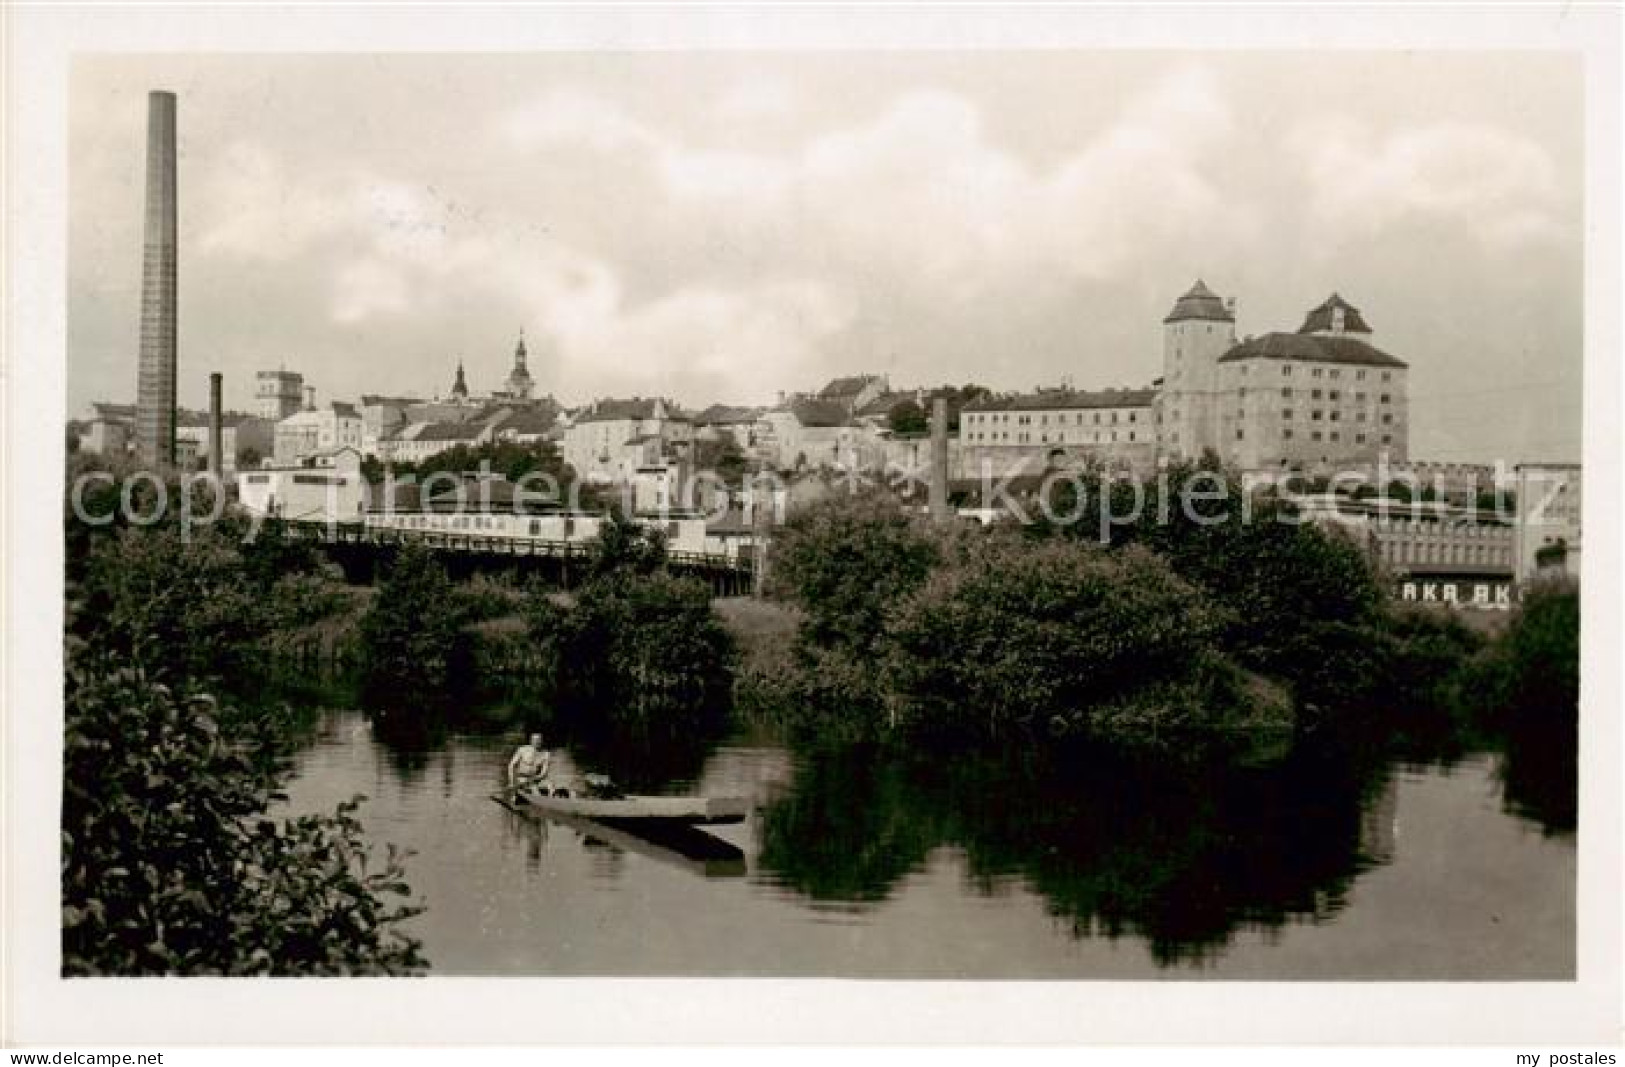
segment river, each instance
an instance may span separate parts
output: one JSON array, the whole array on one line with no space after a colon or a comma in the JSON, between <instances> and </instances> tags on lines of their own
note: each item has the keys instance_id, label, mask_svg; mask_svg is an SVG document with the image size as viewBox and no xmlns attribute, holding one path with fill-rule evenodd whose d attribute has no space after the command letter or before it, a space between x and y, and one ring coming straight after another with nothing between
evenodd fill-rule
<instances>
[{"instance_id":1,"label":"river","mask_svg":"<svg viewBox=\"0 0 1625 1067\"><path fill-rule=\"evenodd\" d=\"M1060 766L1033 759L903 759L860 751L797 756L771 739L739 733L681 756L663 778L634 784L647 791L750 796L756 808L744 823L710 828L707 850L528 819L491 801L519 734L391 735L359 711L326 710L292 763L287 811L325 811L357 792L369 798L359 813L372 840L408 848L407 880L427 911L409 922L437 976L835 976L904 978L1287 979L1568 979L1574 974L1575 847L1571 829L1506 796L1510 775L1503 754L1466 754L1446 763L1389 763L1357 773L1315 762L1216 771L1096 758ZM618 766L614 757L566 745L554 748L556 781Z\"/></svg>"}]
</instances>

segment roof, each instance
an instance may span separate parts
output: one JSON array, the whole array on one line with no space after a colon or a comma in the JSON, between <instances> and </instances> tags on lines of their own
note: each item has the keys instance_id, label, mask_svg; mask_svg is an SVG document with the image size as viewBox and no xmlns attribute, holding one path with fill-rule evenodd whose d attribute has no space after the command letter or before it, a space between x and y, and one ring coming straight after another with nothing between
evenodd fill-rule
<instances>
[{"instance_id":1,"label":"roof","mask_svg":"<svg viewBox=\"0 0 1625 1067\"><path fill-rule=\"evenodd\" d=\"M693 421L699 425L723 425L753 422L759 417L760 409L755 408L720 404L713 404L694 416Z\"/></svg>"},{"instance_id":2,"label":"roof","mask_svg":"<svg viewBox=\"0 0 1625 1067\"><path fill-rule=\"evenodd\" d=\"M604 399L596 401L578 414L576 422L639 420L656 418L656 407L663 403L658 399L631 398L633 399Z\"/></svg>"},{"instance_id":3,"label":"roof","mask_svg":"<svg viewBox=\"0 0 1625 1067\"><path fill-rule=\"evenodd\" d=\"M340 417L357 418L359 415L354 405L348 402L338 401L331 401L331 410Z\"/></svg>"},{"instance_id":4,"label":"roof","mask_svg":"<svg viewBox=\"0 0 1625 1067\"><path fill-rule=\"evenodd\" d=\"M408 406L422 403L422 399L406 397L394 397L372 394L362 394L361 401L363 406Z\"/></svg>"},{"instance_id":5,"label":"roof","mask_svg":"<svg viewBox=\"0 0 1625 1067\"><path fill-rule=\"evenodd\" d=\"M853 398L869 385L879 379L880 375L866 374L833 379L819 394L820 399Z\"/></svg>"},{"instance_id":6,"label":"roof","mask_svg":"<svg viewBox=\"0 0 1625 1067\"><path fill-rule=\"evenodd\" d=\"M98 418L117 421L133 420L136 414L136 405L101 402L94 402L93 406Z\"/></svg>"},{"instance_id":7,"label":"roof","mask_svg":"<svg viewBox=\"0 0 1625 1067\"><path fill-rule=\"evenodd\" d=\"M1164 319L1165 323L1187 320L1201 320L1234 322L1234 313L1224 300L1210 290L1199 278L1192 288L1177 300L1173 308Z\"/></svg>"},{"instance_id":8,"label":"roof","mask_svg":"<svg viewBox=\"0 0 1625 1067\"><path fill-rule=\"evenodd\" d=\"M985 398L965 404L964 411L1055 410L1144 407L1152 407L1157 391L1150 389L1112 389L1097 391L1081 391L1056 389L1030 394L1018 394Z\"/></svg>"},{"instance_id":9,"label":"roof","mask_svg":"<svg viewBox=\"0 0 1625 1067\"><path fill-rule=\"evenodd\" d=\"M787 409L804 427L835 427L849 424L850 420L846 409L840 405L829 400L817 399L800 399L790 404Z\"/></svg>"},{"instance_id":10,"label":"roof","mask_svg":"<svg viewBox=\"0 0 1625 1067\"><path fill-rule=\"evenodd\" d=\"M1304 323L1299 329L1300 334L1332 331L1334 327L1334 311L1340 309L1345 314L1341 332L1370 334L1372 331L1361 316L1358 309L1349 304L1335 292L1329 298L1308 313Z\"/></svg>"},{"instance_id":11,"label":"roof","mask_svg":"<svg viewBox=\"0 0 1625 1067\"><path fill-rule=\"evenodd\" d=\"M500 428L502 433L526 434L544 434L551 430L557 421L554 412L541 410L522 410L515 413L503 422Z\"/></svg>"},{"instance_id":12,"label":"roof","mask_svg":"<svg viewBox=\"0 0 1625 1067\"><path fill-rule=\"evenodd\" d=\"M422 441L472 441L480 435L481 428L475 424L463 422L435 422L422 425L411 439Z\"/></svg>"},{"instance_id":13,"label":"roof","mask_svg":"<svg viewBox=\"0 0 1625 1067\"><path fill-rule=\"evenodd\" d=\"M1234 346L1219 359L1220 363L1254 359L1293 359L1372 367L1407 368L1408 364L1352 336L1274 332L1252 338Z\"/></svg>"}]
</instances>

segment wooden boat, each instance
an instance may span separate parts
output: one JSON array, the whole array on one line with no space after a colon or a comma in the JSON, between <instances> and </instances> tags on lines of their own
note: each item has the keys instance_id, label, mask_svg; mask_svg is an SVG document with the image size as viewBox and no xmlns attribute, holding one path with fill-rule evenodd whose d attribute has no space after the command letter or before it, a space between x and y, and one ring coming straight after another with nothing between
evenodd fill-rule
<instances>
[{"instance_id":1,"label":"wooden boat","mask_svg":"<svg viewBox=\"0 0 1625 1067\"><path fill-rule=\"evenodd\" d=\"M734 845L686 823L659 819L644 819L624 821L589 819L541 809L533 805L514 803L509 794L497 794L492 797L515 814L534 823L543 821L572 828L590 842L597 842L670 865L707 879L738 878L748 873L743 851Z\"/></svg>"},{"instance_id":2,"label":"wooden boat","mask_svg":"<svg viewBox=\"0 0 1625 1067\"><path fill-rule=\"evenodd\" d=\"M559 796L533 786L513 794L498 794L492 797L505 806L518 810L527 808L546 813L616 823L639 821L662 821L674 823L711 825L738 823L745 819L751 809L748 797L629 796L610 798L571 795Z\"/></svg>"}]
</instances>

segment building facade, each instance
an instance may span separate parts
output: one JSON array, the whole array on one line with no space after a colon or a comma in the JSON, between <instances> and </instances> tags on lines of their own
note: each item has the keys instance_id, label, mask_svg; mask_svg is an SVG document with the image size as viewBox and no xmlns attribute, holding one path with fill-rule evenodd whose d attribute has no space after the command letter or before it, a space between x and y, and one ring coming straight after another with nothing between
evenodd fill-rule
<instances>
[{"instance_id":1,"label":"building facade","mask_svg":"<svg viewBox=\"0 0 1625 1067\"><path fill-rule=\"evenodd\" d=\"M631 481L638 467L650 464L653 454L675 459L686 454L693 437L693 425L686 415L663 399L634 398L629 400L607 399L597 401L575 414L562 436L562 456L580 479L595 484L623 484Z\"/></svg>"},{"instance_id":2,"label":"building facade","mask_svg":"<svg viewBox=\"0 0 1625 1067\"><path fill-rule=\"evenodd\" d=\"M1515 495L1515 576L1520 585L1543 575L1560 575L1578 579L1581 565L1581 527L1583 507L1581 469L1578 464L1556 463L1528 463L1515 466L1513 490Z\"/></svg>"},{"instance_id":3,"label":"building facade","mask_svg":"<svg viewBox=\"0 0 1625 1067\"><path fill-rule=\"evenodd\" d=\"M359 454L365 443L364 420L355 407L346 402L334 401L318 408L314 406L283 419L276 426L274 441L274 461L279 466L293 465L317 453L352 447Z\"/></svg>"},{"instance_id":4,"label":"building facade","mask_svg":"<svg viewBox=\"0 0 1625 1067\"><path fill-rule=\"evenodd\" d=\"M1059 389L991 397L966 403L960 416L958 476L963 478L1002 477L1008 474L1040 474L1049 469L1074 469L1091 463L1127 473L1145 474L1154 471L1157 453L1156 392L1152 389L1087 391Z\"/></svg>"},{"instance_id":5,"label":"building facade","mask_svg":"<svg viewBox=\"0 0 1625 1067\"><path fill-rule=\"evenodd\" d=\"M237 476L238 500L245 509L256 515L273 515L288 519L334 519L346 521L359 520L363 515L368 495L366 483L360 472L361 455L357 449L347 447L308 455L296 463L270 465L262 468L242 471Z\"/></svg>"},{"instance_id":6,"label":"building facade","mask_svg":"<svg viewBox=\"0 0 1625 1067\"><path fill-rule=\"evenodd\" d=\"M255 414L274 423L301 411L304 386L302 374L280 369L273 371L260 371L256 373Z\"/></svg>"},{"instance_id":7,"label":"building facade","mask_svg":"<svg viewBox=\"0 0 1625 1067\"><path fill-rule=\"evenodd\" d=\"M1372 332L1359 310L1336 294L1309 311L1300 329L1235 340L1234 300L1222 300L1200 281L1177 302L1164 322L1164 367L1158 440L1159 454L1169 460L1196 460L1209 450L1244 471L1292 471L1322 474L1406 462L1408 455L1408 364L1372 344Z\"/></svg>"}]
</instances>

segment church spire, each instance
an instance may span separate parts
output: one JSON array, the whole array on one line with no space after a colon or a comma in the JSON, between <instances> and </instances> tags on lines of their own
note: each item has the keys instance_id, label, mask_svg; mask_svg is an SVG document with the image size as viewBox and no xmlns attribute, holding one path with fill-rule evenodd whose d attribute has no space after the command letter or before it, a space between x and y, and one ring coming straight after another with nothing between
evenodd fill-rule
<instances>
[{"instance_id":1,"label":"church spire","mask_svg":"<svg viewBox=\"0 0 1625 1067\"><path fill-rule=\"evenodd\" d=\"M514 366L507 380L507 394L515 399L530 399L535 384L527 368L527 350L524 338L523 328L521 328L514 354Z\"/></svg>"},{"instance_id":2,"label":"church spire","mask_svg":"<svg viewBox=\"0 0 1625 1067\"><path fill-rule=\"evenodd\" d=\"M462 361L459 360L454 384L452 390L452 397L458 399L467 399L468 395L468 389L466 384L464 367Z\"/></svg>"}]
</instances>

